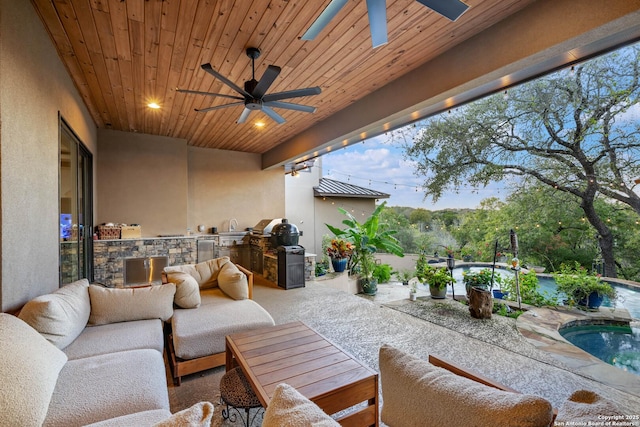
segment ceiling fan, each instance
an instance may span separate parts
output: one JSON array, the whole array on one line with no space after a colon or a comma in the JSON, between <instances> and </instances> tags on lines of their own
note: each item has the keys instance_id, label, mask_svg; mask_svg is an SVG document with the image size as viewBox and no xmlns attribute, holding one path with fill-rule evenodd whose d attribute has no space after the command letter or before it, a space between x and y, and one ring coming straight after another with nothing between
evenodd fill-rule
<instances>
[{"instance_id":1,"label":"ceiling fan","mask_svg":"<svg viewBox=\"0 0 640 427\"><path fill-rule=\"evenodd\" d=\"M282 68L269 64L259 82L255 78L255 60L260 56L261 52L258 48L250 47L245 50L247 55L252 61L252 79L244 82L244 89L238 86L212 68L210 63L202 64L201 68L221 81L242 96L238 96L182 89L176 88L178 92L236 99L240 101L201 109L194 109L198 112L205 112L242 105L246 106L236 123L244 123L252 111L260 110L280 125L286 120L272 108L273 107L312 113L316 111L315 107L280 101L286 99L321 94L321 87L313 87L268 94L266 93L280 73Z\"/></svg>"},{"instance_id":2,"label":"ceiling fan","mask_svg":"<svg viewBox=\"0 0 640 427\"><path fill-rule=\"evenodd\" d=\"M386 0L366 0L368 16L372 39L373 49L387 43ZM308 29L301 38L303 40L313 40L338 13L346 5L349 0L332 0L325 9ZM457 20L469 7L468 5L459 0L415 0L452 21Z\"/></svg>"}]
</instances>

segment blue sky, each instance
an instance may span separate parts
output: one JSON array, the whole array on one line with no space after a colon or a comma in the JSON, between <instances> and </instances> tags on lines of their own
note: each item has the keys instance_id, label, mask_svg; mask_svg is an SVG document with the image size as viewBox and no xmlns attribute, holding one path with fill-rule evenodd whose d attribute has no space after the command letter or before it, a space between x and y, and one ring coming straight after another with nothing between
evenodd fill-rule
<instances>
[{"instance_id":1,"label":"blue sky","mask_svg":"<svg viewBox=\"0 0 640 427\"><path fill-rule=\"evenodd\" d=\"M446 193L434 204L431 198L424 199L424 191L421 186L424 180L414 174L415 169L412 162L404 159L402 148L387 135L382 135L322 156L323 173L324 177L368 188L390 194L387 205L392 206L407 206L432 210L436 210L448 208L477 208L482 200L489 197L498 197L503 199L506 194L500 185L494 184L485 189L460 188L457 195L452 192Z\"/></svg>"}]
</instances>

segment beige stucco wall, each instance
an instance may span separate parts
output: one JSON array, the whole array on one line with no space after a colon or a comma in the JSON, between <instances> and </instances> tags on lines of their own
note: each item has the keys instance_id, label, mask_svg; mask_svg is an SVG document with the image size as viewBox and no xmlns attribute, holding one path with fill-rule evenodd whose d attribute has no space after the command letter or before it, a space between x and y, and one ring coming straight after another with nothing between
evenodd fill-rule
<instances>
[{"instance_id":1,"label":"beige stucco wall","mask_svg":"<svg viewBox=\"0 0 640 427\"><path fill-rule=\"evenodd\" d=\"M286 217L289 221L297 226L302 235L299 239L299 244L305 248L305 252L317 254L317 250L321 247L321 242L318 241L315 231L317 220L322 220L316 216L315 207L315 199L313 193L313 187L318 185L322 172L321 163L321 159L317 159L313 167L304 171L300 171L297 176L287 175L285 179L286 197Z\"/></svg>"},{"instance_id":2,"label":"beige stucco wall","mask_svg":"<svg viewBox=\"0 0 640 427\"><path fill-rule=\"evenodd\" d=\"M110 223L141 224L143 236L155 236L159 234L186 234L187 222L187 189L188 181L187 158L187 141L182 139L100 129L97 168L98 183L96 196L98 208L95 217L95 224Z\"/></svg>"},{"instance_id":3,"label":"beige stucco wall","mask_svg":"<svg viewBox=\"0 0 640 427\"><path fill-rule=\"evenodd\" d=\"M339 211L338 208L343 208L348 211L361 223L365 221L375 209L375 199L353 198L342 198L338 197L328 198L317 197L315 200L316 217L318 218L315 229L318 255L322 254L321 253L322 236L327 235L334 237L325 224L329 224L343 230L346 226L341 222L348 218ZM316 260L322 260L319 255Z\"/></svg>"},{"instance_id":4,"label":"beige stucco wall","mask_svg":"<svg viewBox=\"0 0 640 427\"><path fill-rule=\"evenodd\" d=\"M59 126L58 111L91 152L96 153L96 128L30 2L26 1L0 0L0 169L1 249L0 297L2 311L13 310L31 298L58 288L59 261L58 246L59 221L58 216L58 172Z\"/></svg>"},{"instance_id":5,"label":"beige stucco wall","mask_svg":"<svg viewBox=\"0 0 640 427\"><path fill-rule=\"evenodd\" d=\"M226 231L232 218L237 220L239 230L256 225L260 220L284 217L285 209L285 196L284 173L282 167L271 170L261 170L261 155L223 150L188 147L188 158L189 181L188 190L188 227L197 234L197 225L203 225L208 229L215 226L221 231Z\"/></svg>"},{"instance_id":6,"label":"beige stucco wall","mask_svg":"<svg viewBox=\"0 0 640 427\"><path fill-rule=\"evenodd\" d=\"M106 130L99 130L98 194L97 224L109 222L141 225L143 236L155 236L163 234L187 234L188 230L198 235L198 225L204 225L207 233L211 227L218 227L219 231L227 231L231 217L236 219L240 230L253 226L262 219L282 217L284 213L284 176L281 169L261 171L260 155L256 154L190 147L185 140L173 138Z\"/></svg>"}]
</instances>

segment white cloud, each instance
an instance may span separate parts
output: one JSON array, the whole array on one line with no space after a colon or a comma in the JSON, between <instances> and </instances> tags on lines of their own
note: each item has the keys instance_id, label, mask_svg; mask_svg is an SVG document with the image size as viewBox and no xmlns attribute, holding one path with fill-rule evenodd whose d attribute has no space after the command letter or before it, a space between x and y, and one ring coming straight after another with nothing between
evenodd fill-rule
<instances>
[{"instance_id":1,"label":"white cloud","mask_svg":"<svg viewBox=\"0 0 640 427\"><path fill-rule=\"evenodd\" d=\"M475 192L467 188L460 189L458 194L451 192L444 195L435 205L430 198L424 201L423 178L415 175L415 161L404 158L402 149L392 143L383 135L366 141L364 144L356 144L323 156L323 173L326 177L390 194L388 204L392 206L401 206L420 207L432 210L451 208L474 208L479 206L481 200L494 196L501 197L499 184L487 189L479 190Z\"/></svg>"}]
</instances>

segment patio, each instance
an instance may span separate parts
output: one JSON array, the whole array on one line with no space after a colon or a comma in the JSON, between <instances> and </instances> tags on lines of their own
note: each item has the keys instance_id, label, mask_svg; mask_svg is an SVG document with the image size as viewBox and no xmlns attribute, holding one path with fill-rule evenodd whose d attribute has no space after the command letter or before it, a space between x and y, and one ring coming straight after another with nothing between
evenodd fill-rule
<instances>
[{"instance_id":1,"label":"patio","mask_svg":"<svg viewBox=\"0 0 640 427\"><path fill-rule=\"evenodd\" d=\"M484 340L468 334L469 323L461 321L454 330L392 309L385 305L397 296L399 300L406 300L408 291L401 285L382 285L379 296L371 300L333 288L323 281L307 282L306 287L285 291L268 282L257 279L253 298L271 313L277 324L300 319L346 350L372 368L378 371L378 350L382 344L387 343L424 359L432 354L448 359L525 393L540 395L557 407L575 390L588 389L614 400L627 414L640 414L640 398L622 387L616 388L580 374L524 340L511 349L505 348L503 328L495 330ZM219 401L219 381L225 368L218 368L199 375L186 377L180 387L170 386L169 392L172 411L180 410L202 400ZM638 379L630 373L627 390L637 390ZM216 408L215 425L221 425L220 408ZM478 322L469 318L468 322Z\"/></svg>"}]
</instances>

